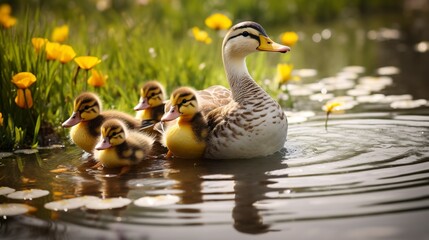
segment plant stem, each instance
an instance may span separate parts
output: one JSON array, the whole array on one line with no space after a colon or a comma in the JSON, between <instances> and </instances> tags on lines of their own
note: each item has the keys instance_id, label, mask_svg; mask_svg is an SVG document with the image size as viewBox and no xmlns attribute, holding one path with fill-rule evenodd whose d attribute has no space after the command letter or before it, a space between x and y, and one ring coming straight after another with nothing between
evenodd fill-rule
<instances>
[{"instance_id":1,"label":"plant stem","mask_svg":"<svg viewBox=\"0 0 429 240\"><path fill-rule=\"evenodd\" d=\"M328 111L326 115L325 124L325 130L327 131L328 124L328 120L330 112Z\"/></svg>"}]
</instances>

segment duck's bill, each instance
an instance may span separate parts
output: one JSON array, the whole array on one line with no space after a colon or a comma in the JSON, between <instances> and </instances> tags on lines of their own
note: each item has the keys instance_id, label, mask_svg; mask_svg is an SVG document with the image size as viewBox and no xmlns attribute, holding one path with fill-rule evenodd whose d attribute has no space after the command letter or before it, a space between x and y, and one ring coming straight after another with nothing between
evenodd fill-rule
<instances>
[{"instance_id":1,"label":"duck's bill","mask_svg":"<svg viewBox=\"0 0 429 240\"><path fill-rule=\"evenodd\" d=\"M62 127L67 127L65 128L71 127L81 122L82 120L80 116L79 112L73 112L73 113L66 121L62 123Z\"/></svg>"},{"instance_id":2,"label":"duck's bill","mask_svg":"<svg viewBox=\"0 0 429 240\"><path fill-rule=\"evenodd\" d=\"M134 107L134 109L135 111L144 110L150 107L146 98L142 98L144 99L140 99L139 103Z\"/></svg>"},{"instance_id":3,"label":"duck's bill","mask_svg":"<svg viewBox=\"0 0 429 240\"><path fill-rule=\"evenodd\" d=\"M161 119L162 122L169 121L171 121L179 117L180 116L180 112L178 110L177 106L171 106L169 111L165 113Z\"/></svg>"},{"instance_id":4,"label":"duck's bill","mask_svg":"<svg viewBox=\"0 0 429 240\"><path fill-rule=\"evenodd\" d=\"M111 145L108 137L107 137L103 139L99 142L98 143L95 147L96 150L102 150L112 147L112 145Z\"/></svg>"},{"instance_id":5,"label":"duck's bill","mask_svg":"<svg viewBox=\"0 0 429 240\"><path fill-rule=\"evenodd\" d=\"M260 36L260 44L257 49L257 50L262 51L278 52L285 53L291 50L290 47L283 45L277 43L272 40L268 37L261 35Z\"/></svg>"}]
</instances>

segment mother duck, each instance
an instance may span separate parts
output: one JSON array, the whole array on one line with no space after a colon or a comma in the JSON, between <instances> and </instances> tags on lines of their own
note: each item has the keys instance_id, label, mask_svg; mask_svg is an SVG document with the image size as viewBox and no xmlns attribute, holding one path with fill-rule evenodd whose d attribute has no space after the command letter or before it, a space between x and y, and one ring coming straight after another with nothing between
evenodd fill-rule
<instances>
[{"instance_id":1,"label":"mother duck","mask_svg":"<svg viewBox=\"0 0 429 240\"><path fill-rule=\"evenodd\" d=\"M278 44L271 40L260 24L249 21L234 25L226 35L223 42L222 51L223 62L229 84L231 88L231 96L227 96L224 89L214 87L201 91L200 95L207 105L202 110L206 115L209 133L204 157L216 159L249 158L260 157L270 155L282 149L286 140L288 124L286 116L280 105L253 80L248 71L245 60L246 56L254 52L261 51L278 52L285 53L291 51L289 47Z\"/></svg>"}]
</instances>

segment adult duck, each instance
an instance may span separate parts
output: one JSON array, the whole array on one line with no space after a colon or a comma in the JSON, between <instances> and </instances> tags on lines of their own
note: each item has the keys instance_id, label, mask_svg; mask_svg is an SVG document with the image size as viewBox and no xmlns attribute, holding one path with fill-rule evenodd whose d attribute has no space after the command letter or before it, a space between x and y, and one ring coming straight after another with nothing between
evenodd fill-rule
<instances>
[{"instance_id":1,"label":"adult duck","mask_svg":"<svg viewBox=\"0 0 429 240\"><path fill-rule=\"evenodd\" d=\"M209 131L205 153L205 158L221 159L262 157L273 154L283 148L287 135L288 123L284 112L278 103L253 80L248 71L245 60L246 56L257 51L279 52L284 53L288 52L291 48L279 44L270 39L261 25L250 21L246 21L235 25L229 30L224 39L222 47L223 62L229 84L231 88L231 96L227 96L224 90L219 90L227 97L212 95L216 102L225 102L225 97L228 104L210 104L210 94L202 94L202 104L210 107L202 107L206 117ZM208 92L215 92L216 87L212 87Z\"/></svg>"}]
</instances>

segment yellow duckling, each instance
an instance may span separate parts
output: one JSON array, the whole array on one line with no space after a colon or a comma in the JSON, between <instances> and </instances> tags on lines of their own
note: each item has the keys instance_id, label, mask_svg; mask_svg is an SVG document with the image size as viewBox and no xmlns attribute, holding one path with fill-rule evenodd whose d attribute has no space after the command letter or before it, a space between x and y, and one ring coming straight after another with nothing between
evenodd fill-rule
<instances>
[{"instance_id":1,"label":"yellow duckling","mask_svg":"<svg viewBox=\"0 0 429 240\"><path fill-rule=\"evenodd\" d=\"M167 157L171 157L171 156L183 158L199 158L203 156L206 146L207 128L207 124L205 119L199 110L197 95L195 91L188 87L182 87L177 89L171 94L170 103L170 110L164 114L160 122L171 121L178 118L179 119L168 127L164 135L164 142L168 149Z\"/></svg>"},{"instance_id":2,"label":"yellow duckling","mask_svg":"<svg viewBox=\"0 0 429 240\"><path fill-rule=\"evenodd\" d=\"M67 128L71 127L70 136L73 142L78 146L87 152L91 153L93 150L100 136L100 128L103 122L109 119L115 118L123 120L129 128L133 129L141 127L141 124L138 120L127 114L122 112L111 110L101 112L102 108L100 99L96 94L89 92L85 92L76 97L74 104L74 110L70 118L63 123L62 126Z\"/></svg>"},{"instance_id":3,"label":"yellow duckling","mask_svg":"<svg viewBox=\"0 0 429 240\"><path fill-rule=\"evenodd\" d=\"M154 139L141 132L130 130L127 127L123 122L117 119L109 119L104 122L101 127L101 139L95 147L94 158L107 168L124 167L137 164L143 160L151 151Z\"/></svg>"},{"instance_id":4,"label":"yellow duckling","mask_svg":"<svg viewBox=\"0 0 429 240\"><path fill-rule=\"evenodd\" d=\"M217 159L244 158L260 157L270 155L282 149L286 140L288 124L287 119L280 105L253 80L248 71L245 60L246 56L258 51L280 52L284 53L290 51L289 47L278 44L271 40L263 28L258 23L247 21L234 25L225 36L222 47L222 54L224 66L229 84L231 88L231 94L227 94L224 87L217 91L221 94L216 94L217 87L213 87L205 91L204 99L201 103L209 128L205 157ZM214 104L203 104L207 102ZM222 101L227 103L222 105Z\"/></svg>"},{"instance_id":5,"label":"yellow duckling","mask_svg":"<svg viewBox=\"0 0 429 240\"><path fill-rule=\"evenodd\" d=\"M138 104L133 109L137 111L136 118L143 121L143 127L146 125L151 125L156 123L160 121L164 113L164 108L165 92L163 86L159 82L155 81L149 81L143 85L143 86L140 90L140 100Z\"/></svg>"}]
</instances>

